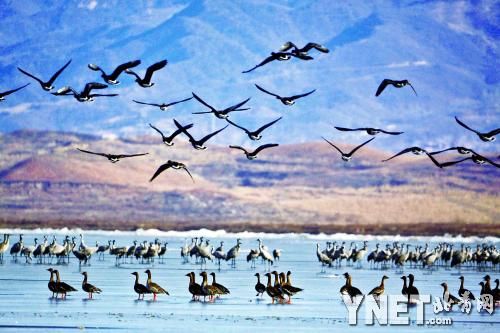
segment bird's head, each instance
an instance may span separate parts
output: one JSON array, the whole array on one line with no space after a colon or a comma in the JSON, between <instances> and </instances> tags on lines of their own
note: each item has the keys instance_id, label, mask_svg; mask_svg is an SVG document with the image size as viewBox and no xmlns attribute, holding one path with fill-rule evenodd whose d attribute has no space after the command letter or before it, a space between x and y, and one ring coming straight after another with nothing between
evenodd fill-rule
<instances>
[{"instance_id":1,"label":"bird's head","mask_svg":"<svg viewBox=\"0 0 500 333\"><path fill-rule=\"evenodd\" d=\"M491 279L489 275L485 275L483 279L486 281L490 281L490 279Z\"/></svg>"},{"instance_id":2,"label":"bird's head","mask_svg":"<svg viewBox=\"0 0 500 333\"><path fill-rule=\"evenodd\" d=\"M53 271L53 269L51 268L49 268L46 270L52 273Z\"/></svg>"},{"instance_id":3,"label":"bird's head","mask_svg":"<svg viewBox=\"0 0 500 333\"><path fill-rule=\"evenodd\" d=\"M346 272L342 275L346 278L348 278L350 276L348 272Z\"/></svg>"},{"instance_id":4,"label":"bird's head","mask_svg":"<svg viewBox=\"0 0 500 333\"><path fill-rule=\"evenodd\" d=\"M85 271L80 274L83 275L86 277L87 277L87 271L86 273Z\"/></svg>"},{"instance_id":5,"label":"bird's head","mask_svg":"<svg viewBox=\"0 0 500 333\"><path fill-rule=\"evenodd\" d=\"M261 275L259 273L255 273L254 276L259 277Z\"/></svg>"},{"instance_id":6,"label":"bird's head","mask_svg":"<svg viewBox=\"0 0 500 333\"><path fill-rule=\"evenodd\" d=\"M389 279L389 277L385 275L381 278L384 280Z\"/></svg>"},{"instance_id":7,"label":"bird's head","mask_svg":"<svg viewBox=\"0 0 500 333\"><path fill-rule=\"evenodd\" d=\"M138 272L132 272L131 275L133 275L138 276Z\"/></svg>"},{"instance_id":8,"label":"bird's head","mask_svg":"<svg viewBox=\"0 0 500 333\"><path fill-rule=\"evenodd\" d=\"M151 272L148 268L146 271L145 269L145 273L150 274L151 274Z\"/></svg>"},{"instance_id":9,"label":"bird's head","mask_svg":"<svg viewBox=\"0 0 500 333\"><path fill-rule=\"evenodd\" d=\"M447 284L444 282L440 284L442 287L447 288Z\"/></svg>"}]
</instances>

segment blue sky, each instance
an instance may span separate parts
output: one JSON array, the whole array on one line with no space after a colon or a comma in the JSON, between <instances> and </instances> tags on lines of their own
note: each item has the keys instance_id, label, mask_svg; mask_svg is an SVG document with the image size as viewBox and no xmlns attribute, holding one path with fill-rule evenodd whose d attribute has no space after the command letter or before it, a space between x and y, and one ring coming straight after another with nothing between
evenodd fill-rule
<instances>
[{"instance_id":1,"label":"blue sky","mask_svg":"<svg viewBox=\"0 0 500 333\"><path fill-rule=\"evenodd\" d=\"M29 82L30 86L0 103L0 131L5 132L26 128L71 131L96 134L108 137L154 134L148 126L150 122L167 131L175 129L171 119L175 117L183 123L194 122L193 133L199 137L226 124L210 115L191 115L205 108L193 100L166 112L132 103L132 99L154 102L166 102L189 97L193 91L216 107L225 107L250 97L250 111L236 114L230 119L252 129L280 116L284 119L267 132L264 141L286 143L316 141L325 136L334 141L360 143L367 138L362 134L348 134L334 131L333 125L349 127L371 126L404 131L404 135L397 137L378 137L372 144L389 151L412 145L438 149L461 144L483 151L496 151L494 143L485 144L455 123L453 117L457 116L472 127L486 131L498 127L500 115L499 63L500 5L497 1L272 1L125 1L84 0L80 1L24 1L0 2L0 90L4 91ZM146 90L137 86L129 76L121 77L121 85L108 89L121 96L89 103L79 103L71 98L58 98L46 93L34 82L17 71L16 65L46 79L70 58L74 61L56 82L56 88L68 84L80 90L87 81L100 81L99 75L86 67L88 63L95 63L108 70L123 62L140 58L143 63L137 70L142 73L148 64L167 58L170 63L154 77L155 86ZM269 64L249 74L241 74L289 40L301 45L311 40L326 45L332 51L328 54L313 54L315 60L308 62L291 61ZM289 107L255 89L254 82L280 94L291 95L317 88L315 93ZM417 98L410 89L389 89L379 98L373 97L379 83L383 78L410 79L418 93ZM214 141L219 144L248 144L248 138L232 127Z\"/></svg>"}]
</instances>

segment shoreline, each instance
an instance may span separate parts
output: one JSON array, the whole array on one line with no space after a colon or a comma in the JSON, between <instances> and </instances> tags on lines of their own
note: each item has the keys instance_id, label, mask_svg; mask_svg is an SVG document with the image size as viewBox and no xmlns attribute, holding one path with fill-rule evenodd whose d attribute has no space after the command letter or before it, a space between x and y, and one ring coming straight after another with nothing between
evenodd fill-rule
<instances>
[{"instance_id":1,"label":"shoreline","mask_svg":"<svg viewBox=\"0 0 500 333\"><path fill-rule=\"evenodd\" d=\"M205 224L197 222L179 222L175 223L167 222L145 222L141 223L126 221L122 222L100 221L53 221L49 223L45 221L25 221L11 222L0 220L0 229L16 229L25 230L48 229L64 229L99 230L105 232L119 231L126 232L134 232L138 230L156 230L160 232L189 232L201 230L222 231L229 233L243 233L290 234L326 235L344 234L361 236L365 235L417 237L421 236L430 237L448 235L448 237L500 237L500 229L497 223L420 223L416 224L402 223L368 224L311 224L307 225L290 223L263 223L259 222L245 223L217 223L212 221Z\"/></svg>"}]
</instances>

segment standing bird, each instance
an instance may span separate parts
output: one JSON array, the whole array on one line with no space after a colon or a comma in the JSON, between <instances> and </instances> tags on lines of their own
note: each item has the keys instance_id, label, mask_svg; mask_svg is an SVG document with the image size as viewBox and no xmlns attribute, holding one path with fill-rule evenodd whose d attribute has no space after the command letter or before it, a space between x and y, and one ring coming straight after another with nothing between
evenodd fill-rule
<instances>
[{"instance_id":1,"label":"standing bird","mask_svg":"<svg viewBox=\"0 0 500 333\"><path fill-rule=\"evenodd\" d=\"M378 304L379 304L379 300L381 295L384 293L385 290L384 281L389 278L385 275L384 275L381 280L381 281L380 285L372 289L368 294L373 296Z\"/></svg>"},{"instance_id":2,"label":"standing bird","mask_svg":"<svg viewBox=\"0 0 500 333\"><path fill-rule=\"evenodd\" d=\"M403 296L405 296L409 297L407 282L407 276L402 276L401 278L403 281L403 286L401 291Z\"/></svg>"},{"instance_id":3,"label":"standing bird","mask_svg":"<svg viewBox=\"0 0 500 333\"><path fill-rule=\"evenodd\" d=\"M131 155L121 154L113 154L99 153L85 150L78 148L76 149L78 150L85 153L96 155L106 157L110 162L115 163L119 161L120 159L124 158L141 156L148 155L149 153L129 154Z\"/></svg>"},{"instance_id":4,"label":"standing bird","mask_svg":"<svg viewBox=\"0 0 500 333\"><path fill-rule=\"evenodd\" d=\"M139 59L134 61L130 61L122 64L116 67L114 71L110 74L106 74L103 69L102 69L98 66L92 63L88 64L88 68L94 71L99 71L101 72L101 76L105 82L112 85L116 85L120 83L121 82L117 80L121 73L126 70L130 68L132 68L137 66L142 63Z\"/></svg>"},{"instance_id":5,"label":"standing bird","mask_svg":"<svg viewBox=\"0 0 500 333\"><path fill-rule=\"evenodd\" d=\"M257 292L256 296L258 296L262 297L264 292L266 292L266 287L262 282L261 284L260 278L260 274L258 273L256 273L253 275L257 277L257 282L255 286L255 289Z\"/></svg>"},{"instance_id":6,"label":"standing bird","mask_svg":"<svg viewBox=\"0 0 500 333\"><path fill-rule=\"evenodd\" d=\"M261 132L263 131L277 122L283 118L281 117L278 118L262 126L256 130L254 131L250 131L247 129L241 126L236 124L228 119L226 119L227 122L232 125L243 130L248 136L251 140L260 140L262 137Z\"/></svg>"},{"instance_id":7,"label":"standing bird","mask_svg":"<svg viewBox=\"0 0 500 333\"><path fill-rule=\"evenodd\" d=\"M125 69L125 73L135 76L136 80L135 80L141 87L145 88L152 87L155 83L151 82L152 76L154 72L159 70L163 68L168 64L167 60L162 60L148 67L144 76L144 78L142 78L135 72L130 69Z\"/></svg>"},{"instance_id":8,"label":"standing bird","mask_svg":"<svg viewBox=\"0 0 500 333\"><path fill-rule=\"evenodd\" d=\"M60 278L59 271L57 270L53 270L53 272L56 276L56 285L55 283L56 294L61 294L61 298L65 299L68 292L78 291L74 288L73 287L66 283L61 281Z\"/></svg>"},{"instance_id":9,"label":"standing bird","mask_svg":"<svg viewBox=\"0 0 500 333\"><path fill-rule=\"evenodd\" d=\"M426 151L426 150L419 147L414 146L414 147L407 148L403 150L391 157L382 161L383 162L389 161L390 160L396 157L410 152L414 154L415 155L427 155L431 160L437 167L442 168L442 164L441 164L435 160L433 156Z\"/></svg>"},{"instance_id":10,"label":"standing bird","mask_svg":"<svg viewBox=\"0 0 500 333\"><path fill-rule=\"evenodd\" d=\"M453 305L457 304L457 305L461 303L461 302L458 298L454 296L449 292L447 283L442 282L441 285L443 288L443 301L449 305L449 310L452 310L453 306Z\"/></svg>"},{"instance_id":11,"label":"standing bird","mask_svg":"<svg viewBox=\"0 0 500 333\"><path fill-rule=\"evenodd\" d=\"M357 288L353 286L352 285L352 279L349 273L345 272L347 273L344 273L344 277L346 278L346 282L344 286L340 288L340 292L342 296L349 296L351 303L354 303L354 299L358 296L362 296L363 295L361 291Z\"/></svg>"},{"instance_id":12,"label":"standing bird","mask_svg":"<svg viewBox=\"0 0 500 333\"><path fill-rule=\"evenodd\" d=\"M201 291L205 302L205 300L207 296L209 297L209 301L214 301L214 298L218 292L218 288L212 285L208 285L207 278L207 273L204 271L200 273L200 277L201 275L203 279L201 286Z\"/></svg>"},{"instance_id":13,"label":"standing bird","mask_svg":"<svg viewBox=\"0 0 500 333\"><path fill-rule=\"evenodd\" d=\"M138 104L153 106L158 107L163 111L167 111L171 106L184 102L185 102L192 99L194 97L190 97L190 98L183 99L181 100L168 103L163 103L159 104L155 103L148 103L135 100L132 101Z\"/></svg>"},{"instance_id":14,"label":"standing bird","mask_svg":"<svg viewBox=\"0 0 500 333\"><path fill-rule=\"evenodd\" d=\"M237 244L229 250L226 256L226 261L231 260L231 267L236 267L236 258L238 257L240 249L241 241L242 240L238 238L237 240Z\"/></svg>"},{"instance_id":15,"label":"standing bird","mask_svg":"<svg viewBox=\"0 0 500 333\"><path fill-rule=\"evenodd\" d=\"M2 242L0 242L0 263L3 262L3 258L4 254L7 250L9 247L9 239L10 235L8 234L4 234L4 238Z\"/></svg>"},{"instance_id":16,"label":"standing bird","mask_svg":"<svg viewBox=\"0 0 500 333\"><path fill-rule=\"evenodd\" d=\"M192 93L193 97L199 102L205 106L210 109L210 111L198 112L193 112L193 114L204 114L213 113L217 118L222 119L227 119L229 114L229 113L249 110L249 108L239 108L242 106L247 103L250 99L249 97L245 100L239 103L222 110L218 110L216 109L212 106L207 103L198 96L193 92Z\"/></svg>"},{"instance_id":17,"label":"standing bird","mask_svg":"<svg viewBox=\"0 0 500 333\"><path fill-rule=\"evenodd\" d=\"M186 274L190 279L188 290L192 295L192 300L197 300L200 295L201 297L202 293L201 286L195 282L195 273L193 272L189 272L191 273Z\"/></svg>"},{"instance_id":18,"label":"standing bird","mask_svg":"<svg viewBox=\"0 0 500 333\"><path fill-rule=\"evenodd\" d=\"M414 283L414 276L413 274L409 274L408 277L409 281L408 286L408 303L413 303L417 300L419 299L419 292L417 288L413 285Z\"/></svg>"},{"instance_id":19,"label":"standing bird","mask_svg":"<svg viewBox=\"0 0 500 333\"><path fill-rule=\"evenodd\" d=\"M101 294L102 290L87 282L88 276L87 272L83 272L81 273L84 277L82 284L82 289L89 294L89 299L93 299L93 293Z\"/></svg>"},{"instance_id":20,"label":"standing bird","mask_svg":"<svg viewBox=\"0 0 500 333\"><path fill-rule=\"evenodd\" d=\"M183 130L189 129L189 128L193 127L193 124L192 123L183 127L183 129L178 129L171 134L170 136L166 136L157 128L151 124L149 124L151 128L152 128L159 133L162 137L162 141L165 145L169 146L173 146L174 144L173 139L178 135L183 132Z\"/></svg>"},{"instance_id":21,"label":"standing bird","mask_svg":"<svg viewBox=\"0 0 500 333\"><path fill-rule=\"evenodd\" d=\"M500 132L500 128L495 129L489 132L487 132L483 133L478 131L471 128L461 121L455 116L455 119L458 124L472 132L476 133L481 140L485 142L491 142L495 140L495 136L499 134Z\"/></svg>"},{"instance_id":22,"label":"standing bird","mask_svg":"<svg viewBox=\"0 0 500 333\"><path fill-rule=\"evenodd\" d=\"M469 300L475 300L475 297L468 289L464 288L464 276L460 276L459 278L461 282L460 281L460 286L458 292L459 297L471 299Z\"/></svg>"},{"instance_id":23,"label":"standing bird","mask_svg":"<svg viewBox=\"0 0 500 333\"><path fill-rule=\"evenodd\" d=\"M14 89L2 92L0 92L0 102L4 101L5 100L5 96L7 96L24 88L29 85L31 84L29 83L27 84L22 86Z\"/></svg>"},{"instance_id":24,"label":"standing bird","mask_svg":"<svg viewBox=\"0 0 500 333\"><path fill-rule=\"evenodd\" d=\"M39 78L22 69L19 67L17 67L18 70L24 74L32 78L38 82L45 91L49 91L53 89L53 84L58 77L66 68L71 62L71 58L68 62L55 73L52 76L49 80L45 82L43 81Z\"/></svg>"},{"instance_id":25,"label":"standing bird","mask_svg":"<svg viewBox=\"0 0 500 333\"><path fill-rule=\"evenodd\" d=\"M284 298L281 291L277 287L272 285L271 282L271 273L266 273L265 275L268 279L266 288L266 292L268 295L272 300L272 304L274 304L275 300L276 300L281 303L284 301Z\"/></svg>"},{"instance_id":26,"label":"standing bird","mask_svg":"<svg viewBox=\"0 0 500 333\"><path fill-rule=\"evenodd\" d=\"M156 301L157 295L158 294L164 294L169 295L169 293L164 289L156 283L152 282L151 277L151 272L148 268L145 272L148 276L146 286L151 294L152 292L153 294L153 301Z\"/></svg>"},{"instance_id":27,"label":"standing bird","mask_svg":"<svg viewBox=\"0 0 500 333\"><path fill-rule=\"evenodd\" d=\"M139 283L139 274L138 272L134 272L130 274L135 276L134 290L138 295L138 300L140 300L142 294L142 299L144 299L144 295L147 294L151 293L149 289L144 285Z\"/></svg>"},{"instance_id":28,"label":"standing bird","mask_svg":"<svg viewBox=\"0 0 500 333\"><path fill-rule=\"evenodd\" d=\"M247 159L249 160L253 160L257 158L257 154L261 151L265 149L279 146L279 144L264 144L255 149L254 151L250 152L248 151L244 148L240 146L232 145L229 146L229 148L242 150L245 154Z\"/></svg>"},{"instance_id":29,"label":"standing bird","mask_svg":"<svg viewBox=\"0 0 500 333\"><path fill-rule=\"evenodd\" d=\"M414 88L408 80L403 80L397 81L399 80L384 79L380 84L376 92L375 96L379 96L389 84L397 88L401 88L407 86L405 85L409 85L412 89L414 92L416 96L417 94Z\"/></svg>"},{"instance_id":30,"label":"standing bird","mask_svg":"<svg viewBox=\"0 0 500 333\"><path fill-rule=\"evenodd\" d=\"M297 55L303 56L307 56L309 51L312 49L314 49L320 52L325 53L329 53L329 49L324 46L314 42L308 42L304 47L300 48L297 47L293 42L289 41L288 40L280 49L280 51L285 52L290 50L291 48L291 53Z\"/></svg>"},{"instance_id":31,"label":"standing bird","mask_svg":"<svg viewBox=\"0 0 500 333\"><path fill-rule=\"evenodd\" d=\"M274 261L279 261L281 256L281 249L274 249L272 254L273 254Z\"/></svg>"},{"instance_id":32,"label":"standing bird","mask_svg":"<svg viewBox=\"0 0 500 333\"><path fill-rule=\"evenodd\" d=\"M279 61L285 61L289 60L293 57L295 57L299 58L303 60L312 60L313 58L309 56L305 55L299 55L288 52L271 52L271 55L266 58L258 64L256 65L252 68L248 70L243 71L242 73L248 73L271 62L276 60Z\"/></svg>"},{"instance_id":33,"label":"standing bird","mask_svg":"<svg viewBox=\"0 0 500 333\"><path fill-rule=\"evenodd\" d=\"M13 244L10 250L10 254L13 258L14 256L14 261L17 262L17 258L18 254L22 251L24 247L23 240L23 236L21 233L19 236L19 241Z\"/></svg>"},{"instance_id":34,"label":"standing bird","mask_svg":"<svg viewBox=\"0 0 500 333\"><path fill-rule=\"evenodd\" d=\"M54 294L57 299L57 294L56 282L55 282L53 277L54 275L54 270L51 268L49 268L46 270L50 272L50 279L48 283L48 288L52 293L52 298L54 298Z\"/></svg>"},{"instance_id":35,"label":"standing bird","mask_svg":"<svg viewBox=\"0 0 500 333\"><path fill-rule=\"evenodd\" d=\"M65 86L61 88L55 92L50 94L57 96L72 96L79 102L93 102L95 97L111 97L118 96L118 94L95 94L97 93L91 94L92 90L97 89L104 89L109 87L105 84L94 82L90 82L85 85L84 89L80 92L78 92L73 88L69 86Z\"/></svg>"},{"instance_id":36,"label":"standing bird","mask_svg":"<svg viewBox=\"0 0 500 333\"><path fill-rule=\"evenodd\" d=\"M208 140L228 127L230 125L227 125L224 127L214 132L209 134L202 138L196 141L188 131L184 129L186 127L184 126L183 126L174 119L174 122L178 129L180 130L188 137L189 141L193 147L197 150L204 150L208 148L204 145Z\"/></svg>"},{"instance_id":37,"label":"standing bird","mask_svg":"<svg viewBox=\"0 0 500 333\"><path fill-rule=\"evenodd\" d=\"M211 285L217 288L221 295L222 294L230 294L230 293L229 289L222 285L216 282L216 277L214 272L211 272L210 274L212 277L212 283Z\"/></svg>"},{"instance_id":38,"label":"standing bird","mask_svg":"<svg viewBox=\"0 0 500 333\"><path fill-rule=\"evenodd\" d=\"M313 90L306 93L301 94L288 97L283 97L268 91L256 84L254 85L261 91L265 93L275 97L275 98L280 100L283 104L289 106L295 104L295 100L309 95L315 92L316 89Z\"/></svg>"},{"instance_id":39,"label":"standing bird","mask_svg":"<svg viewBox=\"0 0 500 333\"><path fill-rule=\"evenodd\" d=\"M387 131L382 129L366 127L362 128L357 128L353 129L341 127L334 126L337 130L342 131L366 131L366 133L373 136L378 134L381 133L392 135L399 135L405 133L403 132L397 132Z\"/></svg>"},{"instance_id":40,"label":"standing bird","mask_svg":"<svg viewBox=\"0 0 500 333\"><path fill-rule=\"evenodd\" d=\"M169 159L166 163L161 165L157 170L149 181L151 182L159 175L166 170L170 168L178 170L181 169L185 170L188 173L194 184L194 180L191 174L187 168L185 164L176 161L170 160Z\"/></svg>"},{"instance_id":41,"label":"standing bird","mask_svg":"<svg viewBox=\"0 0 500 333\"><path fill-rule=\"evenodd\" d=\"M349 153L345 153L343 152L331 142L326 139L327 138L322 137L325 141L338 151L341 155L342 160L343 160L346 162L350 161L352 157L353 154L359 149L370 142L376 138L372 138L368 140L360 145L351 150Z\"/></svg>"}]
</instances>

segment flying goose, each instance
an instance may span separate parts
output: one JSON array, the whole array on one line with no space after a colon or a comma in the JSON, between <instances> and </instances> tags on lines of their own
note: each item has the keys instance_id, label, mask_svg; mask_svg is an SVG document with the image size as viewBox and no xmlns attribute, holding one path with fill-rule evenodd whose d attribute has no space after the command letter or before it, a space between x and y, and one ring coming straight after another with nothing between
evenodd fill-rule
<instances>
[{"instance_id":1,"label":"flying goose","mask_svg":"<svg viewBox=\"0 0 500 333\"><path fill-rule=\"evenodd\" d=\"M185 126L183 126L174 119L174 122L178 129L180 130L188 137L189 141L196 150L204 150L208 148L204 145L208 140L228 127L230 125L227 125L224 127L214 132L209 134L202 138L198 140L195 140L192 136L185 128Z\"/></svg>"},{"instance_id":2,"label":"flying goose","mask_svg":"<svg viewBox=\"0 0 500 333\"><path fill-rule=\"evenodd\" d=\"M94 71L99 71L101 72L101 76L104 80L105 82L109 84L116 85L120 83L121 82L117 80L121 73L126 70L130 68L132 68L137 66L142 63L139 59L134 61L130 61L117 66L111 74L106 74L103 69L102 69L98 66L92 63L88 64L88 68Z\"/></svg>"},{"instance_id":3,"label":"flying goose","mask_svg":"<svg viewBox=\"0 0 500 333\"><path fill-rule=\"evenodd\" d=\"M248 73L275 60L281 61L285 61L289 60L293 57L295 57L299 58L303 60L312 60L313 58L307 55L296 54L287 52L271 52L271 55L264 59L263 61L256 65L252 68L248 70L243 71L242 73Z\"/></svg>"},{"instance_id":4,"label":"flying goose","mask_svg":"<svg viewBox=\"0 0 500 333\"><path fill-rule=\"evenodd\" d=\"M253 151L252 152L248 151L244 148L240 146L232 145L229 146L229 148L242 150L245 154L248 160L253 160L257 158L257 154L261 151L265 149L279 146L279 144L265 144L260 146Z\"/></svg>"},{"instance_id":5,"label":"flying goose","mask_svg":"<svg viewBox=\"0 0 500 333\"><path fill-rule=\"evenodd\" d=\"M373 136L379 134L379 133L383 133L391 135L399 135L405 133L403 132L397 132L387 131L382 129L374 128L367 128L369 127L361 128L357 128L353 129L341 127L334 126L337 130L342 131L366 131L366 133Z\"/></svg>"},{"instance_id":6,"label":"flying goose","mask_svg":"<svg viewBox=\"0 0 500 333\"><path fill-rule=\"evenodd\" d=\"M26 87L27 86L31 84L29 83L20 87L10 90L4 92L0 92L0 102L4 101L5 100L5 96L7 96Z\"/></svg>"},{"instance_id":7,"label":"flying goose","mask_svg":"<svg viewBox=\"0 0 500 333\"><path fill-rule=\"evenodd\" d=\"M250 97L245 100L241 102L222 110L218 110L216 109L212 106L207 103L198 96L193 92L192 93L193 97L199 102L205 106L210 109L210 111L198 112L194 112L191 114L204 114L213 113L217 118L222 119L227 119L229 113L249 110L249 108L240 108L250 100Z\"/></svg>"},{"instance_id":8,"label":"flying goose","mask_svg":"<svg viewBox=\"0 0 500 333\"><path fill-rule=\"evenodd\" d=\"M140 156L148 155L150 153L130 154L129 155L123 154L109 154L93 152L77 148L79 151L90 154L102 156L107 158L110 162L115 163L119 161L120 159L124 158Z\"/></svg>"},{"instance_id":9,"label":"flying goose","mask_svg":"<svg viewBox=\"0 0 500 333\"><path fill-rule=\"evenodd\" d=\"M156 301L157 295L158 294L164 294L169 295L168 291L167 291L160 286L156 283L152 282L151 277L151 272L148 268L145 272L148 276L146 286L150 292L151 293L153 293L153 301Z\"/></svg>"},{"instance_id":10,"label":"flying goose","mask_svg":"<svg viewBox=\"0 0 500 333\"><path fill-rule=\"evenodd\" d=\"M452 147L438 151L433 152L429 152L430 155L435 155L440 154L444 152L454 150L458 152L459 154L463 155L472 154L470 153L475 154L475 152L471 149L464 147L459 146L457 147Z\"/></svg>"},{"instance_id":11,"label":"flying goose","mask_svg":"<svg viewBox=\"0 0 500 333\"><path fill-rule=\"evenodd\" d=\"M288 97L283 97L268 91L256 84L254 85L261 91L265 93L275 97L275 98L280 100L283 104L289 106L295 104L295 100L309 95L315 92L316 89L310 91L306 93L301 94Z\"/></svg>"},{"instance_id":12,"label":"flying goose","mask_svg":"<svg viewBox=\"0 0 500 333\"><path fill-rule=\"evenodd\" d=\"M194 97L190 97L190 98L183 99L181 100L168 103L157 104L155 103L148 103L135 100L131 100L134 102L138 104L153 106L161 108L159 109L163 111L164 111L168 110L171 106L184 102L185 102L192 99Z\"/></svg>"},{"instance_id":13,"label":"flying goose","mask_svg":"<svg viewBox=\"0 0 500 333\"><path fill-rule=\"evenodd\" d=\"M376 138L372 138L368 140L360 145L351 150L349 153L345 153L343 152L331 142L326 139L327 138L322 137L325 141L338 151L341 155L342 160L343 160L346 162L350 161L354 153L359 149L370 142L371 141L375 139Z\"/></svg>"},{"instance_id":14,"label":"flying goose","mask_svg":"<svg viewBox=\"0 0 500 333\"><path fill-rule=\"evenodd\" d=\"M455 116L455 119L458 124L472 132L476 133L481 140L485 142L490 142L496 140L495 136L499 134L500 132L500 128L495 129L488 132L483 133L478 131L471 128L461 121Z\"/></svg>"},{"instance_id":15,"label":"flying goose","mask_svg":"<svg viewBox=\"0 0 500 333\"><path fill-rule=\"evenodd\" d=\"M162 60L148 67L144 76L144 78L142 78L135 72L130 69L125 69L125 73L135 76L136 80L135 80L141 87L145 88L152 87L155 83L151 82L152 76L154 72L159 70L163 68L168 64L167 60Z\"/></svg>"},{"instance_id":16,"label":"flying goose","mask_svg":"<svg viewBox=\"0 0 500 333\"><path fill-rule=\"evenodd\" d=\"M403 150L391 157L382 161L383 162L389 161L390 160L396 157L410 152L414 154L415 155L427 155L437 167L441 168L444 166L443 165L436 161L433 156L426 151L426 150L419 147L413 146L415 147L410 147Z\"/></svg>"},{"instance_id":17,"label":"flying goose","mask_svg":"<svg viewBox=\"0 0 500 333\"><path fill-rule=\"evenodd\" d=\"M375 96L379 96L389 84L397 88L401 88L407 85L409 85L412 89L414 92L416 96L417 94L414 88L408 80L399 80L384 79L380 84L376 92Z\"/></svg>"},{"instance_id":18,"label":"flying goose","mask_svg":"<svg viewBox=\"0 0 500 333\"><path fill-rule=\"evenodd\" d=\"M183 129L178 129L171 134L170 136L166 136L157 128L151 124L149 124L151 128L152 128L156 131L162 136L162 140L165 145L169 146L173 146L174 144L173 139L178 135L184 131L182 130L186 130L193 127L193 125L192 123L183 127Z\"/></svg>"},{"instance_id":19,"label":"flying goose","mask_svg":"<svg viewBox=\"0 0 500 333\"><path fill-rule=\"evenodd\" d=\"M171 160L168 160L166 163L161 165L157 170L149 181L151 182L159 175L166 170L170 168L178 170L181 169L185 170L188 174L194 183L194 180L191 174L187 168L185 164Z\"/></svg>"},{"instance_id":20,"label":"flying goose","mask_svg":"<svg viewBox=\"0 0 500 333\"><path fill-rule=\"evenodd\" d=\"M440 167L448 167L468 160L472 160L475 163L479 165L483 165L488 163L498 168L500 167L500 164L498 164L485 157L473 152L471 156L458 160L449 162L439 163Z\"/></svg>"},{"instance_id":21,"label":"flying goose","mask_svg":"<svg viewBox=\"0 0 500 333\"><path fill-rule=\"evenodd\" d=\"M93 94L90 92L94 89L104 89L109 87L105 84L95 82L91 82L86 84L84 88L81 92L77 92L76 90L69 86L62 87L54 93L50 93L56 96L73 96L77 101L82 102L90 102L94 101L94 97L111 97L118 96L118 94Z\"/></svg>"},{"instance_id":22,"label":"flying goose","mask_svg":"<svg viewBox=\"0 0 500 333\"><path fill-rule=\"evenodd\" d=\"M247 129L241 126L236 124L228 119L226 119L227 122L232 125L243 130L248 136L251 140L260 140L262 137L261 132L263 131L277 122L283 118L281 117L278 118L262 126L256 130L254 131L250 131Z\"/></svg>"},{"instance_id":23,"label":"flying goose","mask_svg":"<svg viewBox=\"0 0 500 333\"><path fill-rule=\"evenodd\" d=\"M17 67L18 70L24 74L36 80L41 86L44 90L49 91L53 89L53 84L58 77L65 69L71 62L71 58L68 62L55 73L52 76L49 80L45 82L33 75L19 67Z\"/></svg>"},{"instance_id":24,"label":"flying goose","mask_svg":"<svg viewBox=\"0 0 500 333\"><path fill-rule=\"evenodd\" d=\"M297 47L293 42L289 41L288 40L280 49L280 51L283 52L289 51L291 48L291 53L296 55L307 56L309 51L312 49L315 49L320 52L324 53L328 53L329 49L324 46L317 43L312 42L308 42L304 47L300 48Z\"/></svg>"},{"instance_id":25,"label":"flying goose","mask_svg":"<svg viewBox=\"0 0 500 333\"><path fill-rule=\"evenodd\" d=\"M92 299L93 297L93 293L101 294L102 290L87 282L88 276L87 272L83 272L81 273L84 277L82 284L82 289L89 294L89 299Z\"/></svg>"}]
</instances>

